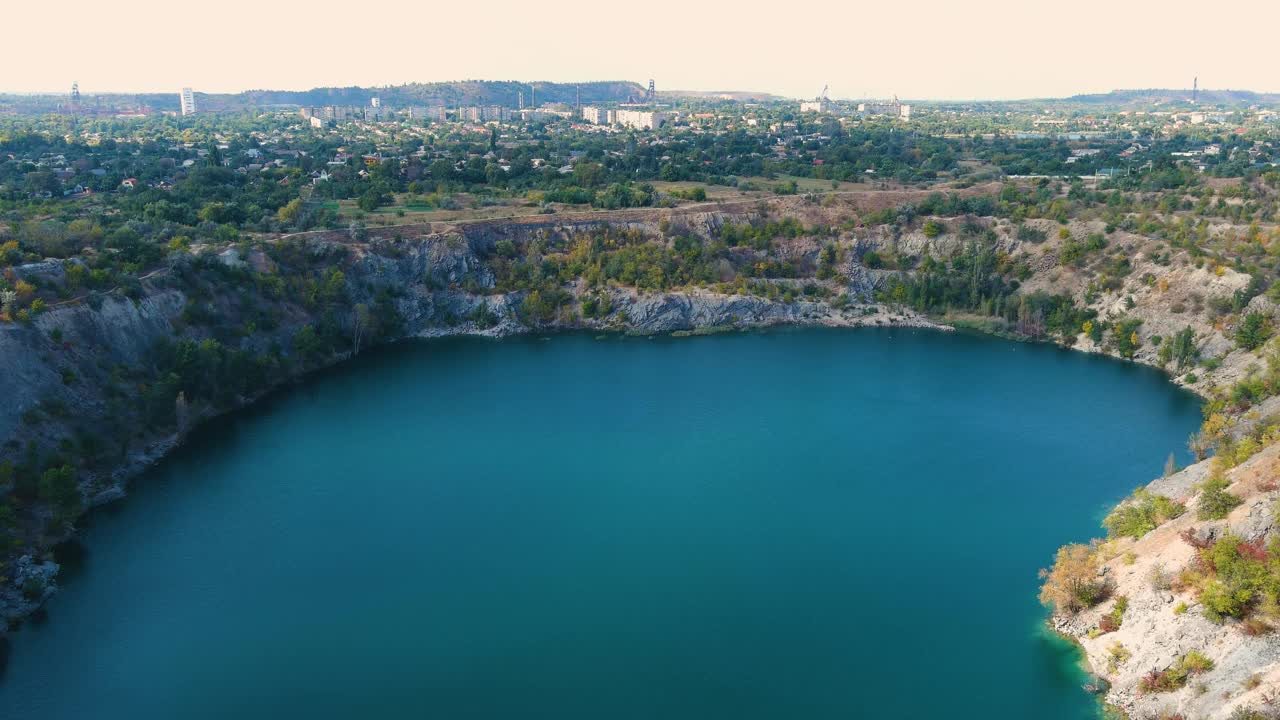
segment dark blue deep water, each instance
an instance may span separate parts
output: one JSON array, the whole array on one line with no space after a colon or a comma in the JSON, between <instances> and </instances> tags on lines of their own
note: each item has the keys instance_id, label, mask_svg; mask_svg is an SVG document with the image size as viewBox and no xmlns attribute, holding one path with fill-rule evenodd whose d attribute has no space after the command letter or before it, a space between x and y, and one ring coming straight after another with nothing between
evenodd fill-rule
<instances>
[{"instance_id":1,"label":"dark blue deep water","mask_svg":"<svg viewBox=\"0 0 1280 720\"><path fill-rule=\"evenodd\" d=\"M1046 347L964 335L905 330L801 331L683 339L558 338L419 342L370 355L197 433L193 442L137 482L130 499L95 514L47 618L17 631L0 685L0 719L300 718L809 719L842 718L1020 718L1080 720L1094 716L1071 650L1042 633L1036 574L1062 542L1088 539L1108 506L1153 476L1199 421L1197 403L1148 369Z\"/></svg>"}]
</instances>

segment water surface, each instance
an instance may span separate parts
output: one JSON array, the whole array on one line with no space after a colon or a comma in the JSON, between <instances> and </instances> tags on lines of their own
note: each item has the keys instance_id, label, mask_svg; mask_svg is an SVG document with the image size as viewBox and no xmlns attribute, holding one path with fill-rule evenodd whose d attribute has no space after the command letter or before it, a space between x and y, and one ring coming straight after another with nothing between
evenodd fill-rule
<instances>
[{"instance_id":1,"label":"water surface","mask_svg":"<svg viewBox=\"0 0 1280 720\"><path fill-rule=\"evenodd\" d=\"M1047 347L912 330L803 330L676 340L559 338L420 342L373 354L213 426L138 482L130 498L95 515L84 535L85 554L48 607L48 620L18 631L0 688L0 718L669 718L1024 718L1080 720L1094 716L1071 651L1042 633L1036 574L1061 542L1090 538L1107 507L1155 473L1198 422L1197 403L1149 369Z\"/></svg>"}]
</instances>

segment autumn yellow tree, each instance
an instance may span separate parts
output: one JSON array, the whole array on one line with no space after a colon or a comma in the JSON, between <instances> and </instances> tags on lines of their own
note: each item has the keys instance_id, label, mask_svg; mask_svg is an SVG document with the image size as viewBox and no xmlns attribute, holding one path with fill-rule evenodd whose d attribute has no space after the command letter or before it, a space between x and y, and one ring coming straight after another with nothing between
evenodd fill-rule
<instances>
[{"instance_id":1,"label":"autumn yellow tree","mask_svg":"<svg viewBox=\"0 0 1280 720\"><path fill-rule=\"evenodd\" d=\"M1039 596L1041 602L1052 606L1058 613L1073 613L1097 603L1104 598L1104 586L1098 576L1098 560L1093 548L1082 544L1069 544L1058 550L1053 567L1048 570L1041 570L1040 577L1044 580Z\"/></svg>"}]
</instances>

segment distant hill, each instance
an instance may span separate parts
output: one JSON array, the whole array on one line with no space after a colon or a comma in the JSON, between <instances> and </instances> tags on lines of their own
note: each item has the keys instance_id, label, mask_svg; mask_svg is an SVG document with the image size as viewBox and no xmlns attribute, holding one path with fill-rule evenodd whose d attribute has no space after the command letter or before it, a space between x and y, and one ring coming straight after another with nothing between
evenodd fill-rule
<instances>
[{"instance_id":1,"label":"distant hill","mask_svg":"<svg viewBox=\"0 0 1280 720\"><path fill-rule=\"evenodd\" d=\"M1193 92L1189 89L1130 89L1116 90L1106 93L1076 95L1061 101L1114 106L1119 105L1148 105L1172 103L1184 103L1191 98ZM1200 89L1197 94L1198 102L1202 104L1234 106L1259 105L1270 105L1280 103L1280 93L1262 93L1244 90L1216 90Z\"/></svg>"}]
</instances>

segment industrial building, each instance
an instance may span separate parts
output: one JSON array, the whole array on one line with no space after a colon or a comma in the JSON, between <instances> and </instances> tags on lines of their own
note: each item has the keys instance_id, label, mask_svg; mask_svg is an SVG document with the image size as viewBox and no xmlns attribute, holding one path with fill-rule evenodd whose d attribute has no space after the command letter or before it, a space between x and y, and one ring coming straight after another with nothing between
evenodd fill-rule
<instances>
[{"instance_id":1,"label":"industrial building","mask_svg":"<svg viewBox=\"0 0 1280 720\"><path fill-rule=\"evenodd\" d=\"M803 113L813 112L818 113L828 113L833 112L834 108L833 104L828 96L829 87L824 86L821 94L812 100L802 101L800 105L800 111Z\"/></svg>"},{"instance_id":2,"label":"industrial building","mask_svg":"<svg viewBox=\"0 0 1280 720\"><path fill-rule=\"evenodd\" d=\"M860 103L857 108L859 114L864 117L881 116L895 117L904 121L910 120L911 112L911 106L900 102L895 98L892 102L869 102Z\"/></svg>"}]
</instances>

